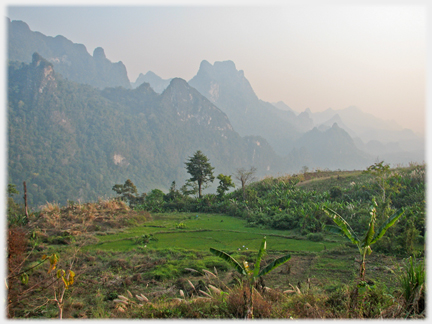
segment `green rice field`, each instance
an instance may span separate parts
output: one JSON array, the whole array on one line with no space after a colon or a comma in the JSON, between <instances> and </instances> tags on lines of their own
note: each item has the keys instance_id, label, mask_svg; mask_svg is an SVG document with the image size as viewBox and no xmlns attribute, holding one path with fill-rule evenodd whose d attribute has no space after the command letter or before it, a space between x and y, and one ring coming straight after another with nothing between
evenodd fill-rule
<instances>
[{"instance_id":1,"label":"green rice field","mask_svg":"<svg viewBox=\"0 0 432 324\"><path fill-rule=\"evenodd\" d=\"M97 235L99 243L87 246L86 249L93 249L119 251L127 251L137 247L136 239L145 234L152 234L155 239L146 244L141 246L155 249L178 248L192 250L207 250L211 247L227 251L257 251L264 235L267 239L267 251L272 252L292 251L299 252L303 251L317 252L334 248L343 242L340 238L336 237L319 242L312 242L292 231L247 227L247 221L226 215L214 214L178 213L170 214L154 214L152 220L143 225L129 228L122 232L106 235ZM184 224L185 228L176 228L179 223Z\"/></svg>"}]
</instances>

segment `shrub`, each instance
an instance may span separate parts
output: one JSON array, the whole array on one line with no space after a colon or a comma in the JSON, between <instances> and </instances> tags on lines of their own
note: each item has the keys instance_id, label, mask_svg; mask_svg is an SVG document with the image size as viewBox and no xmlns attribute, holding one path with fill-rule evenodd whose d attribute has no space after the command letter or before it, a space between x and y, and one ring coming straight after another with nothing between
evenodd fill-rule
<instances>
[{"instance_id":1,"label":"shrub","mask_svg":"<svg viewBox=\"0 0 432 324\"><path fill-rule=\"evenodd\" d=\"M417 261L415 258L411 257L405 262L402 273L398 277L399 282L401 287L402 295L404 302L406 311L410 314L420 314L424 311L425 307L425 261Z\"/></svg>"},{"instance_id":2,"label":"shrub","mask_svg":"<svg viewBox=\"0 0 432 324\"><path fill-rule=\"evenodd\" d=\"M182 223L178 223L176 226L177 229L185 229L187 227L185 223L181 222Z\"/></svg>"},{"instance_id":3,"label":"shrub","mask_svg":"<svg viewBox=\"0 0 432 324\"><path fill-rule=\"evenodd\" d=\"M316 242L323 241L324 237L322 233L310 233L306 235L308 240Z\"/></svg>"}]
</instances>

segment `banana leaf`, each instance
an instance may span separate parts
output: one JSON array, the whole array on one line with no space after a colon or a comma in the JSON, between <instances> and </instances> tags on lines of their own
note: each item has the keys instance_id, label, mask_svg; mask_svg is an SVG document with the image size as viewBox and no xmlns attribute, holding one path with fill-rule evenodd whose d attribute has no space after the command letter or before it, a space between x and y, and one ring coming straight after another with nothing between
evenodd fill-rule
<instances>
[{"instance_id":1,"label":"banana leaf","mask_svg":"<svg viewBox=\"0 0 432 324\"><path fill-rule=\"evenodd\" d=\"M270 272L279 266L288 261L291 257L291 255L289 254L275 260L260 271L257 277L260 277Z\"/></svg>"},{"instance_id":2,"label":"banana leaf","mask_svg":"<svg viewBox=\"0 0 432 324\"><path fill-rule=\"evenodd\" d=\"M266 237L264 237L259 251L258 254L254 267L254 269L253 276L256 277L258 276L260 268L260 264L263 256L264 256L266 249Z\"/></svg>"},{"instance_id":3,"label":"banana leaf","mask_svg":"<svg viewBox=\"0 0 432 324\"><path fill-rule=\"evenodd\" d=\"M376 209L374 208L372 208L371 215L371 219L369 223L369 227L367 232L364 238L362 243L362 247L366 247L370 245L373 239L375 233L374 228L375 221L376 217Z\"/></svg>"},{"instance_id":4,"label":"banana leaf","mask_svg":"<svg viewBox=\"0 0 432 324\"><path fill-rule=\"evenodd\" d=\"M372 240L370 244L372 244L379 240L391 226L395 224L398 219L404 214L405 210L401 209L400 209L390 217L382 224L377 233Z\"/></svg>"},{"instance_id":5,"label":"banana leaf","mask_svg":"<svg viewBox=\"0 0 432 324\"><path fill-rule=\"evenodd\" d=\"M335 222L342 231L345 236L354 244L359 245L360 241L355 233L347 222L338 214L334 211L327 207L323 207L324 212Z\"/></svg>"},{"instance_id":6,"label":"banana leaf","mask_svg":"<svg viewBox=\"0 0 432 324\"><path fill-rule=\"evenodd\" d=\"M329 225L324 225L324 230L325 230L331 233L337 234L343 237L349 241L352 242L345 234L343 230L337 226Z\"/></svg>"},{"instance_id":7,"label":"banana leaf","mask_svg":"<svg viewBox=\"0 0 432 324\"><path fill-rule=\"evenodd\" d=\"M247 273L243 266L242 266L233 258L228 254L222 251L212 248L210 248L210 252L215 255L221 258L226 261L230 264L241 274L246 276L248 274Z\"/></svg>"}]
</instances>

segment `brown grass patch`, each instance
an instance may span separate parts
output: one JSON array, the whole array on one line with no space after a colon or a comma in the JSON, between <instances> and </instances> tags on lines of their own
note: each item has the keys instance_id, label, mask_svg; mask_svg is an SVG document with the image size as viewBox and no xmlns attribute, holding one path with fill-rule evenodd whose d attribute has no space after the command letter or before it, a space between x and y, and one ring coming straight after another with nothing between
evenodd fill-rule
<instances>
[{"instance_id":1,"label":"brown grass patch","mask_svg":"<svg viewBox=\"0 0 432 324\"><path fill-rule=\"evenodd\" d=\"M111 200L100 200L96 203L72 204L64 207L54 204L49 203L41 207L41 213L31 216L28 227L42 239L52 236L60 235L67 236L84 236L89 233L100 232L105 232L109 230L121 228L127 226L132 222L137 223L142 223L152 218L147 211L134 211L124 202L113 199Z\"/></svg>"}]
</instances>

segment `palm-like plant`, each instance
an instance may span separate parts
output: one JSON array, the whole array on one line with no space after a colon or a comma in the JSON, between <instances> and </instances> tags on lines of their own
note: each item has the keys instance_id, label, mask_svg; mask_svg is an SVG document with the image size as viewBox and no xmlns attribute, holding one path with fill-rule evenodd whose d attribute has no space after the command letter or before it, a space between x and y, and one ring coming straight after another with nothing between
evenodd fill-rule
<instances>
[{"instance_id":1,"label":"palm-like plant","mask_svg":"<svg viewBox=\"0 0 432 324\"><path fill-rule=\"evenodd\" d=\"M276 259L262 269L260 269L260 265L263 257L266 251L266 237L264 237L259 250L256 261L254 265L254 270L250 269L249 264L245 261L241 264L227 253L210 247L210 252L226 261L236 269L239 274L246 278L249 286L249 296L244 295L245 299L245 303L247 306L246 318L253 318L253 306L252 291L257 279L267 274L276 268L288 261L292 256L289 254Z\"/></svg>"},{"instance_id":2,"label":"palm-like plant","mask_svg":"<svg viewBox=\"0 0 432 324\"><path fill-rule=\"evenodd\" d=\"M323 207L324 212L333 219L337 226L328 225L324 227L331 232L344 236L357 246L361 257L359 278L364 281L365 279L365 264L366 256L372 252L371 245L377 242L396 221L403 215L404 211L403 208L399 210L390 217L382 224L377 232L375 232L375 224L377 216L377 204L375 200L373 200L373 205L370 212L371 218L367 230L362 239L355 233L351 227L341 216L331 209L327 207Z\"/></svg>"}]
</instances>

